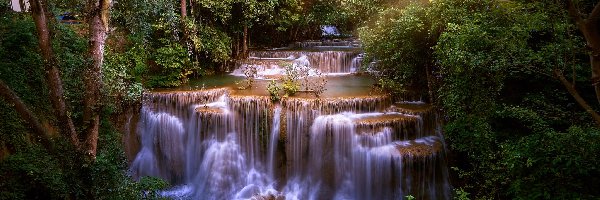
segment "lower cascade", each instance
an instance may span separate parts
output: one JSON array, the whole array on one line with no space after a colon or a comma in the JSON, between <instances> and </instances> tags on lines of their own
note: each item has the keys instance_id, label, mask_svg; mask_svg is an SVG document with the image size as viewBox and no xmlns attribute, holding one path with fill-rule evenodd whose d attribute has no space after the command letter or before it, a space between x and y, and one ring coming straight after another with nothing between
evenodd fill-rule
<instances>
[{"instance_id":1,"label":"lower cascade","mask_svg":"<svg viewBox=\"0 0 600 200\"><path fill-rule=\"evenodd\" d=\"M130 170L135 177L150 176L160 177L176 186L160 193L165 197L179 199L403 199L410 196L420 199L450 199L450 189L445 161L444 143L436 122L435 115L427 105L394 103L384 96L326 98L320 99L298 98L285 98L274 104L268 96L237 96L226 88L195 91L167 92L153 92L145 95L137 127L137 138L140 144Z\"/></svg>"}]
</instances>

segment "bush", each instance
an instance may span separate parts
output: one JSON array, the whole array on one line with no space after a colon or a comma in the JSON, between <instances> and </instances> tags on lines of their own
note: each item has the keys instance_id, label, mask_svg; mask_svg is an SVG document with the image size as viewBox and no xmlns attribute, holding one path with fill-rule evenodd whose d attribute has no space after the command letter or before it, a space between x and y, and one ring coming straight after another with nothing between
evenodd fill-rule
<instances>
[{"instance_id":1,"label":"bush","mask_svg":"<svg viewBox=\"0 0 600 200\"><path fill-rule=\"evenodd\" d=\"M179 44L162 38L163 46L158 48L152 56L158 70L155 74L150 76L146 84L150 87L170 87L179 86L183 83L187 82L187 77L196 71L198 68L194 67L188 56L187 51L183 46Z\"/></svg>"},{"instance_id":2,"label":"bush","mask_svg":"<svg viewBox=\"0 0 600 200\"><path fill-rule=\"evenodd\" d=\"M267 91L269 92L271 101L276 102L280 100L281 98L279 92L280 94L281 89L277 84L275 80L272 80L267 87Z\"/></svg>"}]
</instances>

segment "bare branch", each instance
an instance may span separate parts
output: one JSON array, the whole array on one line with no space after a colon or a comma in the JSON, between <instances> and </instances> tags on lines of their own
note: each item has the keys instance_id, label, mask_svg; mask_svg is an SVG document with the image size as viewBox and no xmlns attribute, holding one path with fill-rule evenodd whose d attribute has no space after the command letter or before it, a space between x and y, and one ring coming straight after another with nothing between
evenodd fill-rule
<instances>
[{"instance_id":1,"label":"bare branch","mask_svg":"<svg viewBox=\"0 0 600 200\"><path fill-rule=\"evenodd\" d=\"M571 95L577 101L580 106L586 110L593 118L596 122L599 127L600 125L600 115L590 106L589 105L579 94L575 88L564 76L560 70L556 69L553 70L555 75L564 86Z\"/></svg>"}]
</instances>

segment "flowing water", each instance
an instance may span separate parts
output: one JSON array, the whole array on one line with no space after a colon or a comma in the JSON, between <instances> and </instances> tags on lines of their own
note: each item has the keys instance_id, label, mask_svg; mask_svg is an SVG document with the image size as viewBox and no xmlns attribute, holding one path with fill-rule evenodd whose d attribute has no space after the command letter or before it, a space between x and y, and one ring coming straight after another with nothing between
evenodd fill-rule
<instances>
[{"instance_id":1,"label":"flowing water","mask_svg":"<svg viewBox=\"0 0 600 200\"><path fill-rule=\"evenodd\" d=\"M435 114L428 105L418 102L393 102L385 95L366 95L369 89L358 84L320 98L290 97L274 103L263 93L248 94L232 88L221 82L210 87L193 87L175 91L156 91L145 94L135 137L139 139L139 149L131 164L131 171L135 177L152 176L163 178L176 186L161 193L165 197L187 199L402 199L410 195L420 199L450 199L450 189L445 161L443 137L440 133ZM263 58L287 58L294 60L304 56L313 68L331 73L350 73L360 57L354 52L319 52L273 51L269 52L252 52L251 56ZM361 78L351 75L331 78L341 89L345 83L353 85L353 80Z\"/></svg>"}]
</instances>

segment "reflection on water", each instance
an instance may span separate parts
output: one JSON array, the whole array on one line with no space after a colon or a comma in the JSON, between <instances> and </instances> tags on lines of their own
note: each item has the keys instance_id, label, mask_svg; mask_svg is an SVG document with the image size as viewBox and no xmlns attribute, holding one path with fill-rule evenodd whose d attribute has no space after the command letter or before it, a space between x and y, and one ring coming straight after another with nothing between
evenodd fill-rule
<instances>
[{"instance_id":1,"label":"reflection on water","mask_svg":"<svg viewBox=\"0 0 600 200\"><path fill-rule=\"evenodd\" d=\"M245 79L243 77L225 74L221 75L213 75L191 80L186 84L177 88L159 89L153 90L157 92L182 91L207 89L222 88L224 87L232 89L232 94L237 95L262 96L269 96L267 89L270 80L255 80L253 87L243 90L239 90L236 83ZM374 95L373 86L376 82L371 76L365 75L340 75L338 76L327 76L326 90L322 95L323 98L339 97L366 96ZM311 97L315 95L298 93L297 97Z\"/></svg>"}]
</instances>

